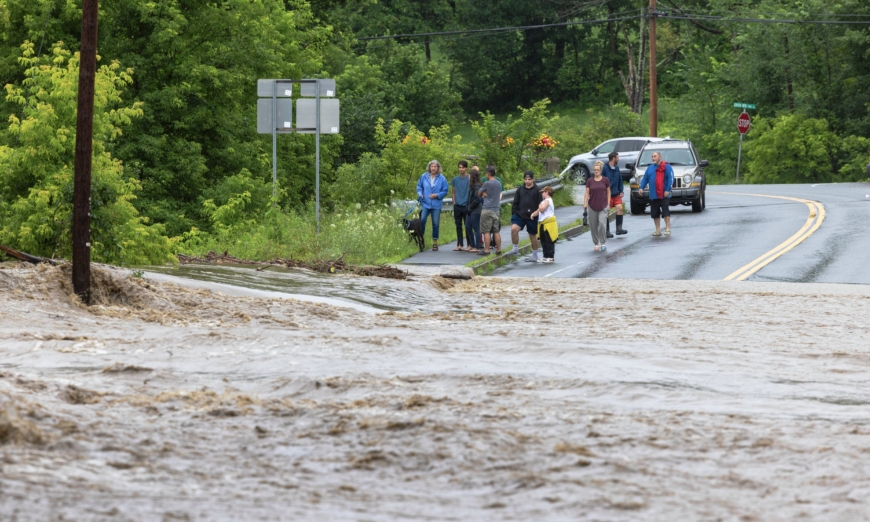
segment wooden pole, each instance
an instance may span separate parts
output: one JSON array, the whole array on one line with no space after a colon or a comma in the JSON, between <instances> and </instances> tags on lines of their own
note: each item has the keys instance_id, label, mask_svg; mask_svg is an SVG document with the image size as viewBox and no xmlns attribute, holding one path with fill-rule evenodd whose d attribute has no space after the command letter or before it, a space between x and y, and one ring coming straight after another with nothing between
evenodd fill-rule
<instances>
[{"instance_id":1,"label":"wooden pole","mask_svg":"<svg viewBox=\"0 0 870 522\"><path fill-rule=\"evenodd\" d=\"M656 0L650 0L649 27L650 53L650 137L657 137L657 75L656 52L656 16L653 14L656 8Z\"/></svg>"},{"instance_id":2,"label":"wooden pole","mask_svg":"<svg viewBox=\"0 0 870 522\"><path fill-rule=\"evenodd\" d=\"M74 292L87 304L90 300L90 212L93 122L96 58L96 52L98 36L98 0L83 0L82 9L82 27L80 57L80 72L79 77L74 172L73 223L72 234L73 242L72 263L72 275Z\"/></svg>"}]
</instances>

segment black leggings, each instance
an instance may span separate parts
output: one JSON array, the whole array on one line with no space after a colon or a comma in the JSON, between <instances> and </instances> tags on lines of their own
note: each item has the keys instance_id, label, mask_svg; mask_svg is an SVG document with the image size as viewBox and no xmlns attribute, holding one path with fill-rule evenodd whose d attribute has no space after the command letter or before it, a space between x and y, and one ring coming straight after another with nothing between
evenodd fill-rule
<instances>
[{"instance_id":1,"label":"black leggings","mask_svg":"<svg viewBox=\"0 0 870 522\"><path fill-rule=\"evenodd\" d=\"M543 251L543 258L553 259L555 252L555 243L551 238L549 232L542 228L539 238L540 239Z\"/></svg>"}]
</instances>

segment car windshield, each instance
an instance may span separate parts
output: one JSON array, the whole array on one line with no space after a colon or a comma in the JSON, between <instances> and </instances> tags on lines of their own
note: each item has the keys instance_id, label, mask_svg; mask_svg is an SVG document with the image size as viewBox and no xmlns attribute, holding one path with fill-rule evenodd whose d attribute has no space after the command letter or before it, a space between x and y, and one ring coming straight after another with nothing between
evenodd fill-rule
<instances>
[{"instance_id":1,"label":"car windshield","mask_svg":"<svg viewBox=\"0 0 870 522\"><path fill-rule=\"evenodd\" d=\"M652 154L655 152L660 152L664 161L672 165L679 166L695 166L693 155L689 149L662 149L657 151L653 149L647 149L642 154L638 162L638 166L647 166L652 164Z\"/></svg>"}]
</instances>

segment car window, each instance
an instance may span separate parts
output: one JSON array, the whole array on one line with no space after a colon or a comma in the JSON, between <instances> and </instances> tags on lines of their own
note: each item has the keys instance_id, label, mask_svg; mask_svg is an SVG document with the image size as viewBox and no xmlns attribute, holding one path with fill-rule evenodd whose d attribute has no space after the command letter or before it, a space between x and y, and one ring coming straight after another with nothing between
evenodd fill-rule
<instances>
[{"instance_id":1,"label":"car window","mask_svg":"<svg viewBox=\"0 0 870 522\"><path fill-rule=\"evenodd\" d=\"M627 152L631 152L633 149L633 140L617 140L617 145L614 152L620 153Z\"/></svg>"},{"instance_id":2,"label":"car window","mask_svg":"<svg viewBox=\"0 0 870 522\"><path fill-rule=\"evenodd\" d=\"M613 140L604 143L600 145L597 149L597 155L610 154L608 153L613 152L619 140Z\"/></svg>"},{"instance_id":3,"label":"car window","mask_svg":"<svg viewBox=\"0 0 870 522\"><path fill-rule=\"evenodd\" d=\"M695 164L693 156L689 149L665 149L659 151L662 155L663 160L671 165L686 166L694 166ZM638 162L638 166L646 166L652 164L652 153L657 151L649 147L648 149L644 150Z\"/></svg>"},{"instance_id":4,"label":"car window","mask_svg":"<svg viewBox=\"0 0 870 522\"><path fill-rule=\"evenodd\" d=\"M619 140L619 144L616 149L616 153L635 152L640 150L643 146L645 142L641 140Z\"/></svg>"}]
</instances>

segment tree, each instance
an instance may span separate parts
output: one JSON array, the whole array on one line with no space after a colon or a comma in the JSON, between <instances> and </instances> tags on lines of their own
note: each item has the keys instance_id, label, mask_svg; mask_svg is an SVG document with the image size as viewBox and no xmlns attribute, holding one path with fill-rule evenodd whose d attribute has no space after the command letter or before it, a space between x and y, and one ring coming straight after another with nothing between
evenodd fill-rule
<instances>
[{"instance_id":1,"label":"tree","mask_svg":"<svg viewBox=\"0 0 870 522\"><path fill-rule=\"evenodd\" d=\"M6 137L11 146L0 146L0 241L37 255L54 257L70 255L76 112L77 105L78 53L73 55L61 44L56 44L48 56L37 56L33 43L27 42L21 46L24 77L21 86L6 85L6 101L18 107L17 113L10 116ZM116 61L98 68L95 83L91 223L91 239L93 260L121 264L163 263L174 260L172 253L173 240L167 238L161 225L150 224L147 218L140 216L133 204L140 187L135 179L125 177L124 165L109 152L111 143L117 140L134 119L143 116L142 104L138 102L124 107L120 93L133 82L132 71L124 68Z\"/></svg>"}]
</instances>

